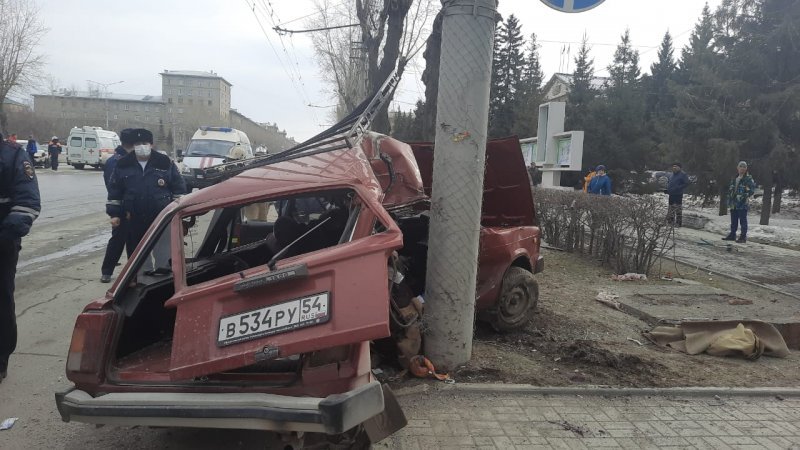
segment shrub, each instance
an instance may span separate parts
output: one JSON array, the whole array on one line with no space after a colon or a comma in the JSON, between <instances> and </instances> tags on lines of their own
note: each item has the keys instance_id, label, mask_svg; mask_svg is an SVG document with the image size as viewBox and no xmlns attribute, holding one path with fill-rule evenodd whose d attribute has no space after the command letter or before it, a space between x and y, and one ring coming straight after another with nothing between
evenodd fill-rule
<instances>
[{"instance_id":1,"label":"shrub","mask_svg":"<svg viewBox=\"0 0 800 450\"><path fill-rule=\"evenodd\" d=\"M655 196L604 196L588 194L578 191L567 191L543 188L534 188L534 196L538 219L543 237L549 244L566 251L592 255L602 263L610 265L617 274L632 272L648 274L656 260L665 250L672 226L666 222L666 207Z\"/></svg>"}]
</instances>

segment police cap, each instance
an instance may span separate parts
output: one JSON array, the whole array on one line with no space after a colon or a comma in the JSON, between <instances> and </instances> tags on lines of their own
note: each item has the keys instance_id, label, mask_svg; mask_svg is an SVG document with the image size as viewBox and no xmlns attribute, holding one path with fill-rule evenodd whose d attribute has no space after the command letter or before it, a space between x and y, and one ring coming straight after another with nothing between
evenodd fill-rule
<instances>
[{"instance_id":1,"label":"police cap","mask_svg":"<svg viewBox=\"0 0 800 450\"><path fill-rule=\"evenodd\" d=\"M135 137L135 129L129 128L121 130L119 135L121 143L128 145L133 145Z\"/></svg>"},{"instance_id":2,"label":"police cap","mask_svg":"<svg viewBox=\"0 0 800 450\"><path fill-rule=\"evenodd\" d=\"M140 129L135 129L131 132L133 133L132 140L133 143L140 142L146 142L152 144L154 141L152 132L148 130L143 128L138 128Z\"/></svg>"}]
</instances>

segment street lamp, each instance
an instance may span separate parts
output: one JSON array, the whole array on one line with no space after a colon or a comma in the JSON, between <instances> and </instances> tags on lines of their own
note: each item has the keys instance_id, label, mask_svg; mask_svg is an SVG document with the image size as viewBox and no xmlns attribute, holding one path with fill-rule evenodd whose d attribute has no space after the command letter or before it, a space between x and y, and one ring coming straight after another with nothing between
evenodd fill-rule
<instances>
[{"instance_id":1,"label":"street lamp","mask_svg":"<svg viewBox=\"0 0 800 450\"><path fill-rule=\"evenodd\" d=\"M109 129L109 119L108 98L108 87L114 85L119 84L124 82L124 80L108 83L102 83L90 80L86 80L87 82L96 84L103 87L103 96L105 100L105 114L106 122L105 129Z\"/></svg>"}]
</instances>

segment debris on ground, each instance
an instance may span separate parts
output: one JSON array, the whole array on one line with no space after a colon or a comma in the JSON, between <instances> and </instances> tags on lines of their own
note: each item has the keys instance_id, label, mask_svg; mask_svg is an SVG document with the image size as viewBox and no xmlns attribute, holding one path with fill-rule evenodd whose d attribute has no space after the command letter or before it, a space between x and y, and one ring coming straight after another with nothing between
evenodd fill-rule
<instances>
[{"instance_id":1,"label":"debris on ground","mask_svg":"<svg viewBox=\"0 0 800 450\"><path fill-rule=\"evenodd\" d=\"M644 335L650 340L661 347L670 347L685 353L692 355L707 353L714 356L739 356L751 360L758 359L762 354L775 357L784 358L790 354L783 337L773 325L765 322L757 321L686 321L674 327L668 326L659 326Z\"/></svg>"},{"instance_id":2,"label":"debris on ground","mask_svg":"<svg viewBox=\"0 0 800 450\"><path fill-rule=\"evenodd\" d=\"M11 429L14 425L18 418L8 418L0 422L0 431Z\"/></svg>"},{"instance_id":3,"label":"debris on ground","mask_svg":"<svg viewBox=\"0 0 800 450\"><path fill-rule=\"evenodd\" d=\"M611 277L612 280L617 281L647 281L647 277L645 274L631 273L627 273L622 275L613 274Z\"/></svg>"},{"instance_id":4,"label":"debris on ground","mask_svg":"<svg viewBox=\"0 0 800 450\"><path fill-rule=\"evenodd\" d=\"M748 299L732 298L728 300L728 304L731 305L749 305L753 304L753 301Z\"/></svg>"},{"instance_id":5,"label":"debris on ground","mask_svg":"<svg viewBox=\"0 0 800 450\"><path fill-rule=\"evenodd\" d=\"M558 422L554 421L548 421L549 423L561 426L564 430L571 431L579 436L584 437L587 435L591 436L592 432L587 427L579 425L575 425L565 421Z\"/></svg>"},{"instance_id":6,"label":"debris on ground","mask_svg":"<svg viewBox=\"0 0 800 450\"><path fill-rule=\"evenodd\" d=\"M609 293L601 290L595 298L595 300L608 306L621 311L621 303L617 300L619 297L618 295Z\"/></svg>"}]
</instances>

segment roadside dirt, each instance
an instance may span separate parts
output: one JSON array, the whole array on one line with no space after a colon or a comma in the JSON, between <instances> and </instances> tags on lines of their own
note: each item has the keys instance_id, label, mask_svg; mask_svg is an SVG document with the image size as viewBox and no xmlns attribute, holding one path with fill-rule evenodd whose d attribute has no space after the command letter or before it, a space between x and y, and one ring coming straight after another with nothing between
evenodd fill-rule
<instances>
[{"instance_id":1,"label":"roadside dirt","mask_svg":"<svg viewBox=\"0 0 800 450\"><path fill-rule=\"evenodd\" d=\"M540 386L601 385L620 387L677 387L700 386L792 387L800 385L797 375L800 371L800 352L794 351L785 359L765 357L755 361L699 355L692 356L654 346L640 334L651 328L645 322L595 301L598 291L617 288L620 282L610 281L611 273L590 259L562 252L543 250L547 267L544 273L537 276L541 295L535 319L524 331L499 335L489 327L479 323L476 327L472 361L451 375L458 382L486 382L527 383ZM780 295L723 278L713 277L701 272L688 275L693 269L664 262L661 271L681 272L687 278L730 291L743 298L769 299ZM654 286L671 282L659 280L657 264L651 280L632 282ZM415 383L406 378L405 383Z\"/></svg>"}]
</instances>

